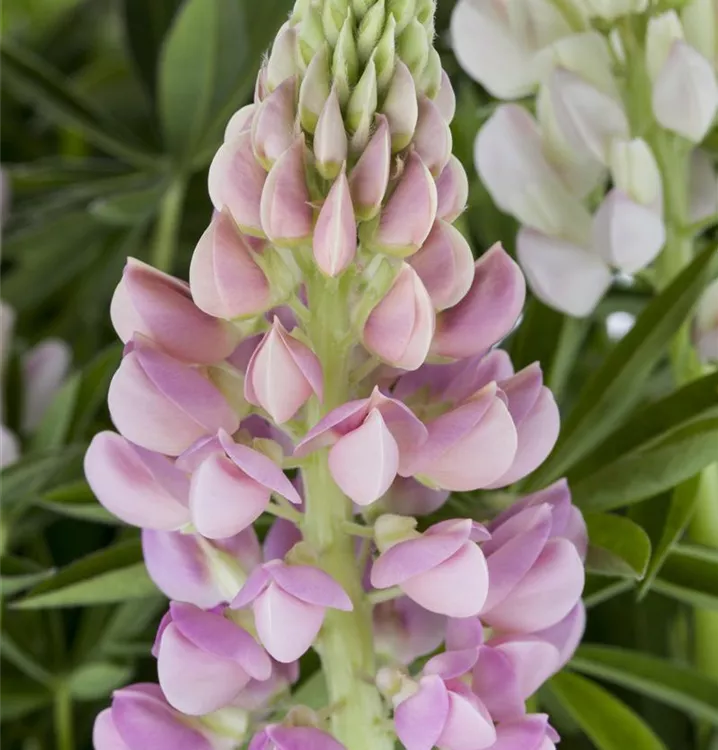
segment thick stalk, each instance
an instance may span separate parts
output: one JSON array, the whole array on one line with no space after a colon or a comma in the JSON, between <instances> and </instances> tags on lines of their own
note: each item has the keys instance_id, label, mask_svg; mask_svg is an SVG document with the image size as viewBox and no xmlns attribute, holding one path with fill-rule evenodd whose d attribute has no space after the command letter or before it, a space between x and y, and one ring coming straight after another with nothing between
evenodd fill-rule
<instances>
[{"instance_id":1,"label":"thick stalk","mask_svg":"<svg viewBox=\"0 0 718 750\"><path fill-rule=\"evenodd\" d=\"M327 686L331 712L331 727L334 734L349 750L393 750L394 744L386 729L386 714L380 694L374 684L375 662L373 646L371 606L362 588L362 572L356 558L354 540L344 527L352 517L351 503L334 482L329 472L326 449L314 453L302 470L306 503L303 527L304 537L319 555L319 564L337 580L352 599L355 609L351 612L328 610L317 645ZM322 363L324 378L324 404L313 404L310 425L314 424L323 414L351 398L347 359L352 343L349 339L348 295L338 282L322 279L317 275L309 283L310 310L309 333L314 350Z\"/></svg>"},{"instance_id":2,"label":"thick stalk","mask_svg":"<svg viewBox=\"0 0 718 750\"><path fill-rule=\"evenodd\" d=\"M61 683L55 688L54 699L54 725L56 744L57 750L71 750L75 749L73 719L73 707L72 698L66 685Z\"/></svg>"},{"instance_id":3,"label":"thick stalk","mask_svg":"<svg viewBox=\"0 0 718 750\"><path fill-rule=\"evenodd\" d=\"M186 181L184 177L177 176L170 184L162 200L155 231L151 258L151 262L157 269L167 272L171 271L176 253L183 203L186 190Z\"/></svg>"}]
</instances>

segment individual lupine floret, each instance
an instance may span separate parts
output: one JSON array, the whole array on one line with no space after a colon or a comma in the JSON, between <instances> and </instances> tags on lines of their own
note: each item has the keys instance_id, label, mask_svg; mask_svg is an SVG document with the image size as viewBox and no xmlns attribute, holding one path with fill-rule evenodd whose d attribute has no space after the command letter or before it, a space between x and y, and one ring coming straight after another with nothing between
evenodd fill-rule
<instances>
[{"instance_id":1,"label":"individual lupine floret","mask_svg":"<svg viewBox=\"0 0 718 750\"><path fill-rule=\"evenodd\" d=\"M280 560L272 560L256 568L231 604L232 608L239 609L251 605L257 632L261 642L274 659L283 663L295 661L309 649L321 628L327 607L351 612L353 604L342 588L329 574L314 566L288 564Z\"/></svg>"},{"instance_id":2,"label":"individual lupine floret","mask_svg":"<svg viewBox=\"0 0 718 750\"><path fill-rule=\"evenodd\" d=\"M373 608L373 634L376 653L388 662L409 665L418 658L432 653L441 646L445 636L447 620L445 616L429 611L408 597L402 596L390 601L380 603Z\"/></svg>"},{"instance_id":3,"label":"individual lupine floret","mask_svg":"<svg viewBox=\"0 0 718 750\"><path fill-rule=\"evenodd\" d=\"M253 737L247 750L345 750L344 746L330 735L316 727L304 726L285 726L277 724L272 724L267 726Z\"/></svg>"},{"instance_id":4,"label":"individual lupine floret","mask_svg":"<svg viewBox=\"0 0 718 750\"><path fill-rule=\"evenodd\" d=\"M159 627L153 651L157 658L159 683L170 705L186 714L200 716L220 709L230 704L251 679L268 680L273 669L268 655L247 631L218 611L205 611L187 603L173 602Z\"/></svg>"}]
</instances>

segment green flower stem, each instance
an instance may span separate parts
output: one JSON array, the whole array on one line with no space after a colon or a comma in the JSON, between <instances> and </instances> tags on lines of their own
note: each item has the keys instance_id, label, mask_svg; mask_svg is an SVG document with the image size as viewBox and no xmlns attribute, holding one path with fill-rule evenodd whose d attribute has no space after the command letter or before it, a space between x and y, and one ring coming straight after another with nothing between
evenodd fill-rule
<instances>
[{"instance_id":1,"label":"green flower stem","mask_svg":"<svg viewBox=\"0 0 718 750\"><path fill-rule=\"evenodd\" d=\"M187 186L185 177L177 176L170 184L163 198L156 226L151 255L151 264L162 271L170 272L175 258L181 221L181 213Z\"/></svg>"},{"instance_id":2,"label":"green flower stem","mask_svg":"<svg viewBox=\"0 0 718 750\"><path fill-rule=\"evenodd\" d=\"M65 684L61 683L55 688L54 697L54 725L57 750L75 750L76 746L74 737L73 714L73 707L72 698L68 688Z\"/></svg>"},{"instance_id":3,"label":"green flower stem","mask_svg":"<svg viewBox=\"0 0 718 750\"><path fill-rule=\"evenodd\" d=\"M305 492L305 519L302 528L305 540L317 551L320 565L340 583L355 606L351 613L328 609L317 645L328 690L329 704L335 706L330 713L331 730L349 750L393 750L394 742L387 730L384 703L374 683L375 665L372 628L372 608L362 587L362 572L356 558L354 536L347 532L347 524L353 524L351 502L340 490L330 475L326 448L311 454L302 470ZM326 280L315 270L308 282L311 316L308 329L313 348L322 363L324 379L324 404L310 404L309 426L313 426L327 412L351 398L348 375L348 356L352 340L347 334L350 329L347 280Z\"/></svg>"}]
</instances>

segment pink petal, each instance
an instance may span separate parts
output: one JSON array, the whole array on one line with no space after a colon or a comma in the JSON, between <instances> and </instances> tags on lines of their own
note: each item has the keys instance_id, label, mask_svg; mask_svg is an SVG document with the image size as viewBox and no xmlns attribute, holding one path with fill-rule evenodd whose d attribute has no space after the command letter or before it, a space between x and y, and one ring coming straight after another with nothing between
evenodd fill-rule
<instances>
[{"instance_id":1,"label":"pink petal","mask_svg":"<svg viewBox=\"0 0 718 750\"><path fill-rule=\"evenodd\" d=\"M472 670L477 661L479 649L474 648L457 651L447 651L431 658L425 665L423 671L424 674L436 674L440 676L445 680L455 679L463 676Z\"/></svg>"},{"instance_id":2,"label":"pink petal","mask_svg":"<svg viewBox=\"0 0 718 750\"><path fill-rule=\"evenodd\" d=\"M267 727L266 731L271 741L278 750L345 750L344 746L327 733L313 727L272 725L274 726Z\"/></svg>"},{"instance_id":3,"label":"pink petal","mask_svg":"<svg viewBox=\"0 0 718 750\"><path fill-rule=\"evenodd\" d=\"M492 640L492 646L509 658L514 667L519 691L523 700L527 699L535 693L541 685L560 668L559 653L555 646L537 637L509 637L497 639L495 644Z\"/></svg>"},{"instance_id":4,"label":"pink petal","mask_svg":"<svg viewBox=\"0 0 718 750\"><path fill-rule=\"evenodd\" d=\"M347 611L352 611L353 607L351 600L337 581L321 569L312 566L302 565L288 565L282 563L273 565L267 567L273 581L288 594L305 603L327 608L332 608Z\"/></svg>"},{"instance_id":5,"label":"pink petal","mask_svg":"<svg viewBox=\"0 0 718 750\"><path fill-rule=\"evenodd\" d=\"M452 155L449 161L436 181L437 195L437 218L452 223L466 208L469 190L468 179L465 169L457 157Z\"/></svg>"},{"instance_id":6,"label":"pink petal","mask_svg":"<svg viewBox=\"0 0 718 750\"><path fill-rule=\"evenodd\" d=\"M449 711L446 723L437 744L443 747L453 750L481 750L489 747L496 740L496 730L488 712L481 702L464 686L454 685L448 692L449 702Z\"/></svg>"},{"instance_id":7,"label":"pink petal","mask_svg":"<svg viewBox=\"0 0 718 750\"><path fill-rule=\"evenodd\" d=\"M407 750L431 750L439 739L443 730L449 714L450 706L448 693L440 677L432 675L424 677L420 680L418 692L403 701L395 708L394 721L398 737Z\"/></svg>"},{"instance_id":8,"label":"pink petal","mask_svg":"<svg viewBox=\"0 0 718 750\"><path fill-rule=\"evenodd\" d=\"M514 664L508 656L499 650L484 645L480 650L476 667L473 672L472 690L483 703L495 720L502 721L522 716L525 712L524 697L520 691Z\"/></svg>"},{"instance_id":9,"label":"pink petal","mask_svg":"<svg viewBox=\"0 0 718 750\"><path fill-rule=\"evenodd\" d=\"M268 167L276 161L292 144L296 136L295 131L297 87L296 78L291 77L284 80L270 95L265 98L254 114L251 128L253 149L256 157L261 163Z\"/></svg>"},{"instance_id":10,"label":"pink petal","mask_svg":"<svg viewBox=\"0 0 718 750\"><path fill-rule=\"evenodd\" d=\"M344 436L331 448L329 455L329 468L335 481L345 494L359 505L370 505L386 492L395 478L399 463L399 449L380 412L376 409L372 409L363 424L355 430Z\"/></svg>"},{"instance_id":11,"label":"pink petal","mask_svg":"<svg viewBox=\"0 0 718 750\"><path fill-rule=\"evenodd\" d=\"M364 221L370 220L378 213L387 188L391 165L391 151L390 134L388 122L384 115L377 115L376 120L377 125L374 133L359 159L349 175L349 184L353 203L358 218Z\"/></svg>"},{"instance_id":12,"label":"pink petal","mask_svg":"<svg viewBox=\"0 0 718 750\"><path fill-rule=\"evenodd\" d=\"M349 185L345 172L343 169L334 182L321 209L314 229L313 240L313 253L318 266L326 274L331 277L339 275L352 263L357 250L357 236L356 223Z\"/></svg>"},{"instance_id":13,"label":"pink petal","mask_svg":"<svg viewBox=\"0 0 718 750\"><path fill-rule=\"evenodd\" d=\"M132 750L124 742L113 721L111 709L107 708L100 712L97 716L94 723L92 740L94 750Z\"/></svg>"},{"instance_id":14,"label":"pink petal","mask_svg":"<svg viewBox=\"0 0 718 750\"><path fill-rule=\"evenodd\" d=\"M265 591L271 582L271 578L267 570L265 565L260 565L253 569L242 587L230 605L232 609L239 609L244 607L251 603Z\"/></svg>"},{"instance_id":15,"label":"pink petal","mask_svg":"<svg viewBox=\"0 0 718 750\"><path fill-rule=\"evenodd\" d=\"M497 727L497 740L488 750L546 750L553 749L553 745L546 746L543 744L549 728L546 715L529 715L511 722L502 722Z\"/></svg>"},{"instance_id":16,"label":"pink petal","mask_svg":"<svg viewBox=\"0 0 718 750\"><path fill-rule=\"evenodd\" d=\"M369 411L369 399L361 399L348 402L332 410L315 425L296 446L294 453L295 457L302 457L320 448L334 444L342 436L358 428L364 421Z\"/></svg>"}]
</instances>

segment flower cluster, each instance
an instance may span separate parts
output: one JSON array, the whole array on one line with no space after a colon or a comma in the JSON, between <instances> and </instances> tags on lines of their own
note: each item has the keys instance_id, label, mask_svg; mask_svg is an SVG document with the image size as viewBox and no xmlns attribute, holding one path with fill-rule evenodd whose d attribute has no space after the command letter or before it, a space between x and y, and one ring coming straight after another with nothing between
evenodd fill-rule
<instances>
[{"instance_id":1,"label":"flower cluster","mask_svg":"<svg viewBox=\"0 0 718 750\"><path fill-rule=\"evenodd\" d=\"M475 144L475 166L498 207L518 219L517 255L534 293L546 303L572 316L589 315L611 283L614 271L629 275L649 266L663 248L667 235L664 199L685 226L714 218L718 205L717 175L708 153L696 147L686 162L690 176L683 178L683 153L702 141L712 125L718 106L718 82L716 78L715 11L711 3L695 0L681 5L680 15L673 9L655 15L644 0L583 0L556 5L544 0L522 0L515 2L460 0L453 14L452 34L455 53L465 70L495 96L506 101L535 94L535 119L521 104L500 104L481 130ZM689 183L689 196L680 195L682 182Z\"/></svg>"},{"instance_id":2,"label":"flower cluster","mask_svg":"<svg viewBox=\"0 0 718 750\"><path fill-rule=\"evenodd\" d=\"M248 740L250 750L391 750L397 736L409 750L548 750L558 738L544 715L526 715L525 700L568 659L581 636L586 529L563 480L509 507L486 526L461 517L427 525L416 519L446 506L449 492L504 488L532 472L551 451L560 429L558 409L535 364L515 374L508 356L493 347L514 328L526 290L518 267L498 244L474 262L468 244L452 223L465 207L468 179L450 150L454 95L432 44L432 2L301 1L279 34L258 79L254 103L235 114L210 168L209 190L216 212L194 251L188 284L130 259L112 301L112 323L127 348L107 395L116 432L99 433L89 447L84 470L101 504L127 523L141 527L147 571L171 601L154 643L160 686L141 684L118 691L94 727L97 750L178 747L201 750L237 747ZM301 657L313 647L321 658L329 705L317 713L301 706L285 710ZM252 524L276 516L261 544ZM447 646L417 673L412 663Z\"/></svg>"}]
</instances>

